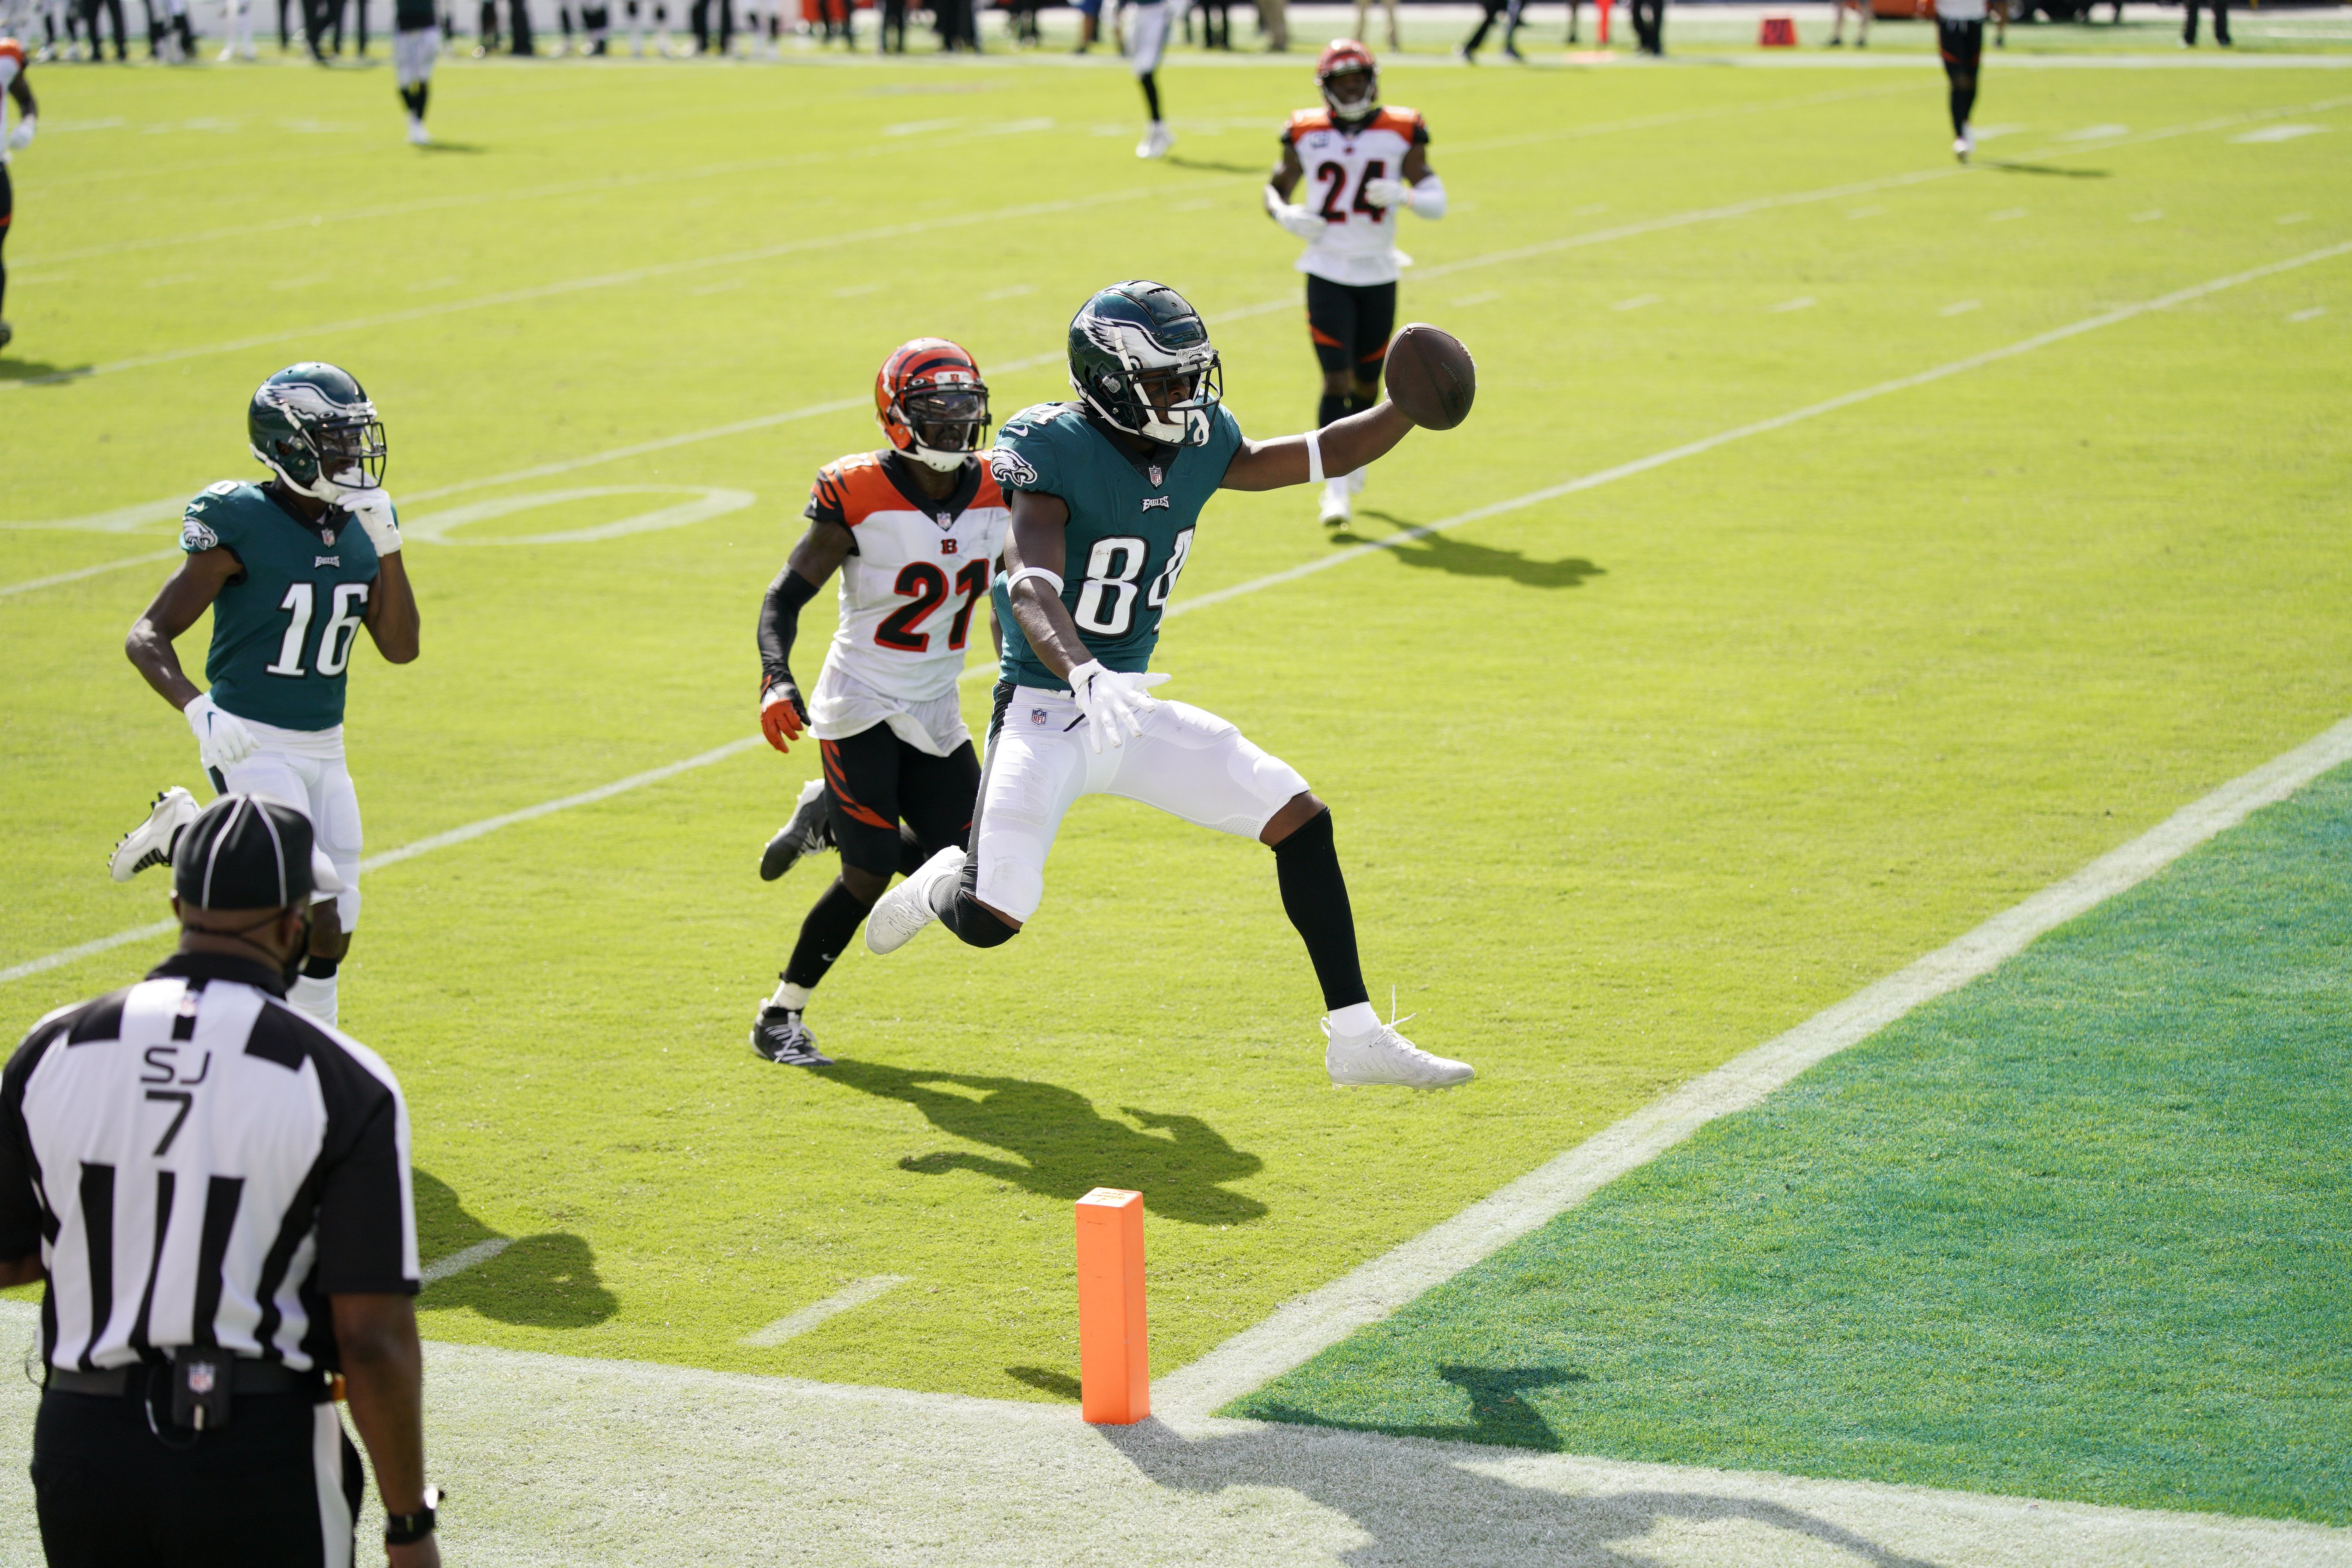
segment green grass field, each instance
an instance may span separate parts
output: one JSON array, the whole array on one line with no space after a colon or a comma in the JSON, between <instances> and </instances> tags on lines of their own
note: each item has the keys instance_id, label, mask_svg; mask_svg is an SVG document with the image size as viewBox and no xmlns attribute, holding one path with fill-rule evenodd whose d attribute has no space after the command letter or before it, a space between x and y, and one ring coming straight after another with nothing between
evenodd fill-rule
<instances>
[{"instance_id":1,"label":"green grass field","mask_svg":"<svg viewBox=\"0 0 2352 1568\"><path fill-rule=\"evenodd\" d=\"M1076 1367L1068 1201L1097 1184L1148 1194L1156 1367L1168 1370L1706 1068L1946 941L2352 709L2342 534L2352 281L2352 80L2335 69L2006 71L1991 60L1979 120L2016 128L1958 171L1933 70L1390 70L1385 96L1427 112L1454 211L1409 231L1404 312L1454 331L1481 359L1478 412L1459 432L1418 435L1375 472L1355 536L1328 540L1304 492L1221 499L1206 519L1179 602L2259 267L2296 267L1255 591L1171 621L1159 660L1178 695L1234 718L1335 805L1375 995L1393 985L1421 1044L1476 1063L1479 1082L1443 1099L1331 1090L1321 1073L1317 997L1262 850L1104 799L1073 814L1030 931L989 954L930 935L891 960L845 960L809 1015L837 1069L776 1070L743 1037L821 875L761 885L752 861L814 761L760 748L372 874L342 1018L396 1065L414 1107L426 1257L502 1234L518 1245L425 1295L428 1335L509 1346L1024 1398L1066 1399ZM426 653L404 669L358 659L349 742L373 852L593 788L753 734L751 620L818 463L876 439L860 403L887 349L918 332L960 337L992 371L1000 415L1061 393L1061 329L1091 288L1134 274L1174 283L1212 316L1244 428L1273 435L1308 422L1316 389L1287 241L1256 210L1276 124L1313 91L1305 70L1182 64L1168 73L1176 158L1138 164L1136 89L1119 68L994 61L803 69L452 65L436 83L433 153L404 147L388 71L36 69L44 132L19 159L0 399L0 590L171 548L171 498L251 470L239 419L251 386L285 362L323 356L353 369L385 411L406 521L500 498L562 498L412 544ZM160 918L162 888L107 882L101 858L163 784L197 782L186 732L121 659L120 637L168 567L160 561L0 596L14 690L0 717L18 847L0 879L2 968ZM19 977L0 989L5 1027L142 972L158 942ZM738 1341L859 1278L912 1282L773 1350ZM717 491L757 500L689 526L583 542L530 543Z\"/></svg>"},{"instance_id":2,"label":"green grass field","mask_svg":"<svg viewBox=\"0 0 2352 1568\"><path fill-rule=\"evenodd\" d=\"M2352 1188L2338 1156L2352 1123L2347 969L2352 954L2352 777L2340 771L2148 883L2047 938L1996 974L1919 1011L1755 1110L1724 1121L1543 1230L1236 1405L1234 1413L1587 1454L2334 1523L2352 1521L2352 1464L2342 1437L2352 1384L2341 1283L2352 1263L2342 1219Z\"/></svg>"}]
</instances>

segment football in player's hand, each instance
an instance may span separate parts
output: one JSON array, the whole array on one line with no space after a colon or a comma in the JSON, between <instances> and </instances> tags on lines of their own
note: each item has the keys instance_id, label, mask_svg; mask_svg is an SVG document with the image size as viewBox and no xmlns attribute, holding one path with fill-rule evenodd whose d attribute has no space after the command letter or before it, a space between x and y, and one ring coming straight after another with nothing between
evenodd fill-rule
<instances>
[{"instance_id":1,"label":"football in player's hand","mask_svg":"<svg viewBox=\"0 0 2352 1568\"><path fill-rule=\"evenodd\" d=\"M1457 339L1426 322L1406 325L1392 340L1387 355L1386 382L1389 398L1416 425L1437 430L1451 429L1462 424L1471 411L1475 391L1475 363Z\"/></svg>"}]
</instances>

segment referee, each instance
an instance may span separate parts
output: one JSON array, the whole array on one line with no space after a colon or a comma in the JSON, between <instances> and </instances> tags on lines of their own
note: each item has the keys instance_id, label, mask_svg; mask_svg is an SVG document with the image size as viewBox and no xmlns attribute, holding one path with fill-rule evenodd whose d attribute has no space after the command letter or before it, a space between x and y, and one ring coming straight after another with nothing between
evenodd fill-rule
<instances>
[{"instance_id":1,"label":"referee","mask_svg":"<svg viewBox=\"0 0 2352 1568\"><path fill-rule=\"evenodd\" d=\"M285 1005L286 984L305 954L310 896L335 884L302 814L249 795L226 795L196 816L173 848L179 950L138 984L52 1014L37 1025L0 1075L0 1283L47 1279L40 1327L45 1378L31 1467L44 1549L51 1568L349 1568L362 1473L332 1398L344 1388L387 1510L386 1554L394 1568L437 1568L433 1491L424 1481L420 1357L412 1296L419 1289L405 1108L393 1074L372 1050Z\"/></svg>"}]
</instances>

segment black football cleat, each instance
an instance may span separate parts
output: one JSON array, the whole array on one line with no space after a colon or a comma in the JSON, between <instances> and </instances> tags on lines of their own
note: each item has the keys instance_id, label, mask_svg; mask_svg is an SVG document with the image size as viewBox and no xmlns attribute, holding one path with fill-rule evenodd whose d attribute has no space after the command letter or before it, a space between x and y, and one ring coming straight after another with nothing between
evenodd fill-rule
<instances>
[{"instance_id":1,"label":"black football cleat","mask_svg":"<svg viewBox=\"0 0 2352 1568\"><path fill-rule=\"evenodd\" d=\"M784 875L803 856L837 847L824 799L825 784L820 777L804 784L791 819L769 840L759 863L761 880L772 881Z\"/></svg>"},{"instance_id":2,"label":"black football cleat","mask_svg":"<svg viewBox=\"0 0 2352 1568\"><path fill-rule=\"evenodd\" d=\"M819 1052L814 1036L805 1026L801 1012L763 1005L751 1032L751 1043L757 1055L779 1065L812 1067L833 1066L833 1059Z\"/></svg>"}]
</instances>

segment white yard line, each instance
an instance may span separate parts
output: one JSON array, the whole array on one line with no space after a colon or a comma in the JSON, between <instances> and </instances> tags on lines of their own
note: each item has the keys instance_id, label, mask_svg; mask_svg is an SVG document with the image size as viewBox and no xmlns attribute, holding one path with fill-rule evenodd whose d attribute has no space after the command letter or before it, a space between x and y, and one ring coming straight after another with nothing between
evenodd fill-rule
<instances>
[{"instance_id":1,"label":"white yard line","mask_svg":"<svg viewBox=\"0 0 2352 1568\"><path fill-rule=\"evenodd\" d=\"M58 585L133 566L172 559L181 553L176 549L122 558L56 574L0 586L0 598ZM174 502L175 509L184 502Z\"/></svg>"},{"instance_id":2,"label":"white yard line","mask_svg":"<svg viewBox=\"0 0 2352 1568\"><path fill-rule=\"evenodd\" d=\"M500 1237L486 1239L423 1267L421 1273L421 1284L428 1286L497 1258L512 1245L511 1238Z\"/></svg>"},{"instance_id":3,"label":"white yard line","mask_svg":"<svg viewBox=\"0 0 2352 1568\"><path fill-rule=\"evenodd\" d=\"M610 798L728 759L761 742L761 736L745 737L698 754L637 773L587 790L484 819L370 857L361 861L362 873L368 873L515 825ZM127 930L1 969L1 985L122 946L160 937L176 929L173 922L164 921Z\"/></svg>"},{"instance_id":4,"label":"white yard line","mask_svg":"<svg viewBox=\"0 0 2352 1568\"><path fill-rule=\"evenodd\" d=\"M2210 838L2352 758L2352 718L2222 786L2141 836L1903 969L1669 1094L1412 1240L1305 1297L1153 1385L1154 1413L1181 1431L1459 1273L1684 1141L1706 1123L1748 1108L1825 1058L1861 1042L1920 1005L1989 973L2040 936L2142 882Z\"/></svg>"},{"instance_id":5,"label":"white yard line","mask_svg":"<svg viewBox=\"0 0 2352 1568\"><path fill-rule=\"evenodd\" d=\"M2150 300L2124 306L1991 350L1813 404L1549 487L1486 505L1179 602L1165 612L1171 618L1304 577L1440 532L1601 486L1888 395L1929 384L2223 290L2352 252L2352 242L2344 242L2182 289ZM593 789L457 828L364 860L362 871L369 871L514 825L604 799L714 763L758 744L759 737L746 737L709 752ZM143 926L0 969L0 985L162 933L171 928L166 924ZM961 679L972 684L992 679L996 667L983 662L968 666Z\"/></svg>"},{"instance_id":6,"label":"white yard line","mask_svg":"<svg viewBox=\"0 0 2352 1568\"><path fill-rule=\"evenodd\" d=\"M1679 213L1422 268L1414 275L1421 280L1748 214L1958 176L1970 171L1958 166L1941 166L1854 184L1760 198ZM845 397L480 478L402 494L403 501L413 503L474 489L575 472L583 468L866 406L865 399ZM2077 142L2021 154L2029 158L2148 142L2260 121L2321 111L2352 102L2350 96L2222 116L2117 139L2094 147ZM167 499L54 524L9 524L5 527L78 526L99 531L127 531L129 520L151 512L155 521L175 515L183 500ZM0 588L0 598L163 557L141 556ZM1296 308L1295 295L1210 313L1211 323L1221 324ZM1056 352L993 363L998 374L1013 374L1059 361Z\"/></svg>"},{"instance_id":7,"label":"white yard line","mask_svg":"<svg viewBox=\"0 0 2352 1568\"><path fill-rule=\"evenodd\" d=\"M907 1276L881 1275L859 1280L836 1294L778 1320L742 1338L739 1342L747 1346L772 1348L814 1329L831 1318L866 1303L908 1280Z\"/></svg>"}]
</instances>

